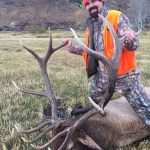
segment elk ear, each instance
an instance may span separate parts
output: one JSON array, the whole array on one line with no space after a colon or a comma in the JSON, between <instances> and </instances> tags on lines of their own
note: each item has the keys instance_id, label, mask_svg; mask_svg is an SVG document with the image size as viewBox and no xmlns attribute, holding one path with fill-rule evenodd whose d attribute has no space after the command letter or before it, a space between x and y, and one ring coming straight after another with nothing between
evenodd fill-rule
<instances>
[{"instance_id":1,"label":"elk ear","mask_svg":"<svg viewBox=\"0 0 150 150\"><path fill-rule=\"evenodd\" d=\"M97 145L95 141L82 130L80 130L80 134L77 139L77 141L81 143L89 148L96 150L104 150L98 145Z\"/></svg>"}]
</instances>

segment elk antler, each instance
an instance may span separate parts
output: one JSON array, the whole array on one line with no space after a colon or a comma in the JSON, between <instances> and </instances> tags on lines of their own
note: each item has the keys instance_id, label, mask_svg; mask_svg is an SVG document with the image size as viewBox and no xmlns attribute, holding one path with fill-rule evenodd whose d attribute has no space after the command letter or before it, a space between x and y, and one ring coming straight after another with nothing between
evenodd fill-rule
<instances>
[{"instance_id":1,"label":"elk antler","mask_svg":"<svg viewBox=\"0 0 150 150\"><path fill-rule=\"evenodd\" d=\"M113 28L109 23L103 16L99 15L99 16L105 23L108 28L112 34L114 42L115 47L113 59L111 61L109 60L104 56L92 50L85 45L78 37L74 30L72 28L71 30L75 38L78 43L88 54L93 56L103 62L106 67L107 67L108 73L108 86L106 91L102 98L103 104L103 108L108 103L114 91L114 87L117 76L118 65L119 63L122 47L121 43L115 32ZM79 129L83 124L84 122L94 115L98 113L101 113L101 115L104 115L104 110L103 112L102 108L96 108L98 109L93 109L88 112L82 116L70 127L69 127L55 136L54 136L52 140L49 141L49 142L42 146L38 146L32 145L35 149L42 149L46 148L51 145L54 141L55 138L55 140L61 136L62 136L66 135L65 139L59 150L66 150L68 144L75 131ZM96 110L99 109L99 111Z\"/></svg>"},{"instance_id":2,"label":"elk antler","mask_svg":"<svg viewBox=\"0 0 150 150\"><path fill-rule=\"evenodd\" d=\"M15 126L18 132L28 134L36 131L48 125L49 127L46 129L40 134L32 140L27 140L24 138L22 138L25 142L30 143L32 143L38 140L44 136L48 132L52 129L58 126L59 120L57 114L57 110L56 99L53 93L53 92L50 81L48 76L47 69L47 63L50 57L54 52L63 47L67 44L65 43L63 43L57 47L53 48L52 45L52 37L50 31L50 27L49 29L49 45L48 50L44 58L41 58L35 51L24 44L23 41L20 40L21 43L24 48L32 54L39 64L41 71L41 72L45 86L46 86L46 90L43 92L38 92L27 90L22 89L18 87L16 83L13 80L12 82L15 87L16 88L20 91L24 93L30 94L38 96L44 96L48 98L49 102L51 105L51 112L52 116L51 119L48 120L42 123L36 127L32 129L28 130L21 130L16 126Z\"/></svg>"}]
</instances>

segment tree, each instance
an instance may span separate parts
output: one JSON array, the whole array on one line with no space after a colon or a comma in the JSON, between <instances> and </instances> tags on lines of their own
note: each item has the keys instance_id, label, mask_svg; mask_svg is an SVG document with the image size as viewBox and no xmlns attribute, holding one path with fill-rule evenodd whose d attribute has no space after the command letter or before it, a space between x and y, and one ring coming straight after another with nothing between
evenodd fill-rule
<instances>
[{"instance_id":1,"label":"tree","mask_svg":"<svg viewBox=\"0 0 150 150\"><path fill-rule=\"evenodd\" d=\"M148 1L146 0L131 0L132 8L133 8L132 11L134 22L136 26L138 29L142 29L144 26L143 27L146 18L147 16L148 5Z\"/></svg>"},{"instance_id":2,"label":"tree","mask_svg":"<svg viewBox=\"0 0 150 150\"><path fill-rule=\"evenodd\" d=\"M75 4L79 7L82 7L82 0L69 0L70 2Z\"/></svg>"}]
</instances>

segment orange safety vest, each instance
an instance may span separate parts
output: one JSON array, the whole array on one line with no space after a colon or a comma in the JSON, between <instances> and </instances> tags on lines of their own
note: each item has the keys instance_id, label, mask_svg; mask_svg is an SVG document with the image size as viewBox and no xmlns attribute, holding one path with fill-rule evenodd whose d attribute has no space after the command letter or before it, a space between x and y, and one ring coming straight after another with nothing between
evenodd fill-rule
<instances>
[{"instance_id":1,"label":"orange safety vest","mask_svg":"<svg viewBox=\"0 0 150 150\"><path fill-rule=\"evenodd\" d=\"M135 52L127 49L125 48L123 48L122 52L118 69L118 76L122 75L129 72L130 71L134 70L136 68L137 64L135 60ZM104 42L104 55L110 60L111 60L113 55L114 49L114 45L112 36L110 32L107 28L105 24L104 26L104 32L103 36ZM118 29L118 24L119 18L122 12L114 10L110 10L107 15L106 18L110 23L113 27L115 31L116 33ZM89 34L90 32L88 26L86 30L85 42L88 47L89 45ZM88 54L85 52L83 52L82 55L85 61L86 65L86 71L88 67Z\"/></svg>"}]
</instances>

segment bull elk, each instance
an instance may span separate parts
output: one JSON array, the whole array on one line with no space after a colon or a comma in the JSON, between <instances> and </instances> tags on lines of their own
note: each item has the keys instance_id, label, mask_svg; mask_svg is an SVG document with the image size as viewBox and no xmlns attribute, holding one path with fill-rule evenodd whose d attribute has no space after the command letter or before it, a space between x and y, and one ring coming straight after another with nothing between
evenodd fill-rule
<instances>
[{"instance_id":1,"label":"bull elk","mask_svg":"<svg viewBox=\"0 0 150 150\"><path fill-rule=\"evenodd\" d=\"M65 42L59 46L55 48L52 47L52 38L50 33L49 47L47 52L44 58L39 57L33 50L28 47L23 43L23 47L31 53L39 63L41 71L46 88L45 92L35 92L21 89L13 82L16 88L22 92L34 95L43 96L47 97L52 108L51 113L52 117L47 120L34 128L29 130L25 130L19 129L16 125L17 132L24 134L30 134L44 128L42 132L32 140L28 140L22 137L23 141L30 144L35 149L45 149L49 147L54 150L97 150L108 149L112 147L124 146L130 144L135 141L139 140L150 135L150 128L144 124L140 118L136 114L128 103L123 97L117 100L111 101L110 100L113 94L114 90L115 81L117 77L117 70L120 58L122 46L123 40L124 42L124 37L121 39L118 38L112 27L106 19L100 15L99 16L107 26L111 33L114 41L115 48L115 52L112 61L108 60L105 56L103 56L96 52L86 47L79 39L75 32L71 29L76 40L85 50L89 54L95 57L104 63L107 69L108 75L108 86L104 95L103 96L103 102L102 107L95 103L89 98L91 103L93 104L88 112L74 119L70 119L62 121L58 118L57 113L56 99L53 93L51 86L50 81L48 77L46 66L49 59L52 54L57 50L65 45ZM47 134L51 130L53 134L52 139L42 146L32 145L37 141ZM150 88L146 90L150 93Z\"/></svg>"}]
</instances>

